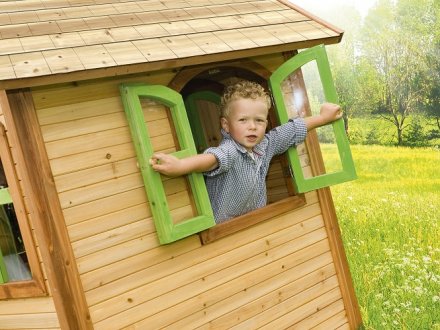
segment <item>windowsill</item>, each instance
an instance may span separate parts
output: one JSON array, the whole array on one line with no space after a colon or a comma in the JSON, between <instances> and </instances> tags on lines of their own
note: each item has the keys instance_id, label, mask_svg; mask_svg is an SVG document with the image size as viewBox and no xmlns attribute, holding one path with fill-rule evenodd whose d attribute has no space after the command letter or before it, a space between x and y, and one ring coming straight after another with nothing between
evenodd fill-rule
<instances>
[{"instance_id":1,"label":"windowsill","mask_svg":"<svg viewBox=\"0 0 440 330\"><path fill-rule=\"evenodd\" d=\"M24 281L17 281L5 283L0 285L0 300L4 299L19 298L27 298L44 296L48 295L46 291L43 284L38 282L34 279L30 280Z\"/></svg>"},{"instance_id":2,"label":"windowsill","mask_svg":"<svg viewBox=\"0 0 440 330\"><path fill-rule=\"evenodd\" d=\"M218 224L213 227L199 233L202 244L206 244L254 225L261 222L282 214L288 211L304 206L306 202L304 194L293 196L291 196L279 201L275 202L264 207L237 217L222 223Z\"/></svg>"}]
</instances>

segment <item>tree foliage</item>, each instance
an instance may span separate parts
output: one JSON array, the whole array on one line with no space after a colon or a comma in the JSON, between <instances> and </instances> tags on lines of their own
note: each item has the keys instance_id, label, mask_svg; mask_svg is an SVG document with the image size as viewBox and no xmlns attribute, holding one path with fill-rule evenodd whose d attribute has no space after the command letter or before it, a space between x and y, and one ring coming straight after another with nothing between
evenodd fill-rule
<instances>
[{"instance_id":1,"label":"tree foliage","mask_svg":"<svg viewBox=\"0 0 440 330\"><path fill-rule=\"evenodd\" d=\"M341 21L345 29L344 42L330 53L335 83L340 98L340 102L346 112L347 116L376 115L394 124L398 145L406 144L406 137L415 134L404 134L405 130L415 130L409 127L410 118L419 113L430 116L437 122L436 129L440 130L440 0L378 0L363 21L351 12L344 12L351 20Z\"/></svg>"}]
</instances>

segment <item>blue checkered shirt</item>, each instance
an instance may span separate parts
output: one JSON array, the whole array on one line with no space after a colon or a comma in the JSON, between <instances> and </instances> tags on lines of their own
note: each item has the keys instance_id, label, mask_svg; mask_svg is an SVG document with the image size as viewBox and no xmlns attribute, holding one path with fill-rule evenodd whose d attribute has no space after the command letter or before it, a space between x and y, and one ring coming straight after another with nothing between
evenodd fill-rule
<instances>
[{"instance_id":1,"label":"blue checkered shirt","mask_svg":"<svg viewBox=\"0 0 440 330\"><path fill-rule=\"evenodd\" d=\"M260 143L253 148L253 156L244 147L232 139L229 134L222 130L223 139L219 146L206 149L204 153L209 153L215 155L219 165L216 169L203 173L206 177L206 184L216 223L220 223L266 205L267 200L265 180L271 159L276 155L284 153L290 147L302 143L306 137L307 129L304 120L299 117L269 131Z\"/></svg>"}]
</instances>

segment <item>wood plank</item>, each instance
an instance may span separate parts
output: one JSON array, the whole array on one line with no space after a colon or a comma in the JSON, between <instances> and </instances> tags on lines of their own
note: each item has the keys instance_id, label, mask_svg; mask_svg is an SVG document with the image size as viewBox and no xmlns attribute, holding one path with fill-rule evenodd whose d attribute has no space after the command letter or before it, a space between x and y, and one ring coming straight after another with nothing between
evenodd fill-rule
<instances>
[{"instance_id":1,"label":"wood plank","mask_svg":"<svg viewBox=\"0 0 440 330\"><path fill-rule=\"evenodd\" d=\"M313 327L312 329L316 330L337 329L347 323L348 321L345 310L342 310L342 311L336 314L335 314L321 323Z\"/></svg>"},{"instance_id":2,"label":"wood plank","mask_svg":"<svg viewBox=\"0 0 440 330\"><path fill-rule=\"evenodd\" d=\"M15 79L16 77L16 75L12 64L9 56L0 56L0 76L4 78L5 79Z\"/></svg>"},{"instance_id":3,"label":"wood plank","mask_svg":"<svg viewBox=\"0 0 440 330\"><path fill-rule=\"evenodd\" d=\"M142 219L142 220L131 223L108 231L103 231L100 233L80 240L72 243L72 247L75 255L78 258L85 256L128 241L134 239L153 233L150 229L154 229L146 223L151 223L151 220Z\"/></svg>"},{"instance_id":4,"label":"wood plank","mask_svg":"<svg viewBox=\"0 0 440 330\"><path fill-rule=\"evenodd\" d=\"M118 144L127 143L131 141L130 133L127 127L121 127L113 129L86 134L85 135L75 136L65 139L52 141L46 144L49 159L57 158L93 150Z\"/></svg>"},{"instance_id":5,"label":"wood plank","mask_svg":"<svg viewBox=\"0 0 440 330\"><path fill-rule=\"evenodd\" d=\"M290 43L297 42L305 40L305 37L301 34L292 29L287 26L283 25L269 25L265 27L264 28L264 29L285 43Z\"/></svg>"},{"instance_id":6,"label":"wood plank","mask_svg":"<svg viewBox=\"0 0 440 330\"><path fill-rule=\"evenodd\" d=\"M102 16L98 17L84 17L83 19L89 29L102 29L102 28L106 29L116 27L118 26L110 16ZM118 16L114 16L112 17L116 17Z\"/></svg>"},{"instance_id":7,"label":"wood plank","mask_svg":"<svg viewBox=\"0 0 440 330\"><path fill-rule=\"evenodd\" d=\"M196 32L203 32L214 31L219 30L219 28L211 19L207 18L199 18L197 19L192 19L187 21L186 23Z\"/></svg>"},{"instance_id":8,"label":"wood plank","mask_svg":"<svg viewBox=\"0 0 440 330\"><path fill-rule=\"evenodd\" d=\"M132 64L134 63L143 62L147 60L144 56L132 42L119 42L117 43L113 43L104 45L104 46L108 53L118 65Z\"/></svg>"},{"instance_id":9,"label":"wood plank","mask_svg":"<svg viewBox=\"0 0 440 330\"><path fill-rule=\"evenodd\" d=\"M149 284L136 287L130 281L131 291L126 284L124 293L95 305L91 306L91 313L99 328L104 328L110 324L120 327L126 326L128 322L139 313L140 309L148 311L148 313L153 314L173 305L178 301L184 300L221 284L226 283L251 271L266 266L265 269L277 269L283 265L289 269L289 260L295 264L306 261L308 257L306 254L290 259L292 253L321 240L325 237L324 230L318 229L296 239L288 244L282 244L290 241L294 230L288 230L283 234L276 234L263 240L253 242L238 249L209 260L203 263L199 263L197 267L190 267L166 277L161 278ZM170 287L170 283L179 283L179 287L172 291L173 287ZM110 317L124 310L123 317ZM127 299L132 299L131 303L127 303Z\"/></svg>"},{"instance_id":10,"label":"wood plank","mask_svg":"<svg viewBox=\"0 0 440 330\"><path fill-rule=\"evenodd\" d=\"M122 112L123 108L120 96L82 102L78 102L70 104L51 107L40 109L37 112L39 122L41 126L52 124L92 117L117 112ZM70 87L71 94L77 95L77 93L72 93L75 89ZM42 96L42 97L46 97L50 96L50 92ZM34 99L35 101L35 94Z\"/></svg>"},{"instance_id":11,"label":"wood plank","mask_svg":"<svg viewBox=\"0 0 440 330\"><path fill-rule=\"evenodd\" d=\"M174 21L169 21L165 23L160 23L161 27L168 32L168 35L176 35L187 34L191 34L196 32L192 27L185 22L184 21L180 21L172 20ZM150 37L157 37L154 35L150 35ZM162 14L166 15L164 12Z\"/></svg>"},{"instance_id":12,"label":"wood plank","mask_svg":"<svg viewBox=\"0 0 440 330\"><path fill-rule=\"evenodd\" d=\"M29 77L34 75L38 72L39 75L47 75L51 73L50 69L47 64L42 53L40 52L29 52L31 53L16 54L10 55L10 59L12 64L14 68L15 73L18 78Z\"/></svg>"},{"instance_id":13,"label":"wood plank","mask_svg":"<svg viewBox=\"0 0 440 330\"><path fill-rule=\"evenodd\" d=\"M133 41L133 44L138 48L148 61L153 61L166 60L170 59L177 58L177 56L169 46L166 40L156 39L147 39L141 40Z\"/></svg>"},{"instance_id":14,"label":"wood plank","mask_svg":"<svg viewBox=\"0 0 440 330\"><path fill-rule=\"evenodd\" d=\"M79 188L61 193L59 193L59 197L61 206L64 209L104 198L111 195L135 189L144 187L142 178L139 172L136 173L116 178L89 186L83 186Z\"/></svg>"},{"instance_id":15,"label":"wood plank","mask_svg":"<svg viewBox=\"0 0 440 330\"><path fill-rule=\"evenodd\" d=\"M139 170L137 166L137 159L133 157L127 159L99 166L61 175L54 178L56 187L59 193L69 190L98 183L104 181L137 172Z\"/></svg>"},{"instance_id":16,"label":"wood plank","mask_svg":"<svg viewBox=\"0 0 440 330\"><path fill-rule=\"evenodd\" d=\"M91 69L103 67L114 66L117 64L115 62L108 53L103 45L94 45L88 46L78 47L74 49L76 53L79 57L82 63L86 69Z\"/></svg>"},{"instance_id":17,"label":"wood plank","mask_svg":"<svg viewBox=\"0 0 440 330\"><path fill-rule=\"evenodd\" d=\"M344 312L344 306L343 301L344 300L340 299L319 310L305 319L298 323L293 326L294 329L310 329L329 318L342 312ZM330 327L324 327L323 325L323 329L335 329Z\"/></svg>"},{"instance_id":18,"label":"wood plank","mask_svg":"<svg viewBox=\"0 0 440 330\"><path fill-rule=\"evenodd\" d=\"M289 269L285 263L281 271L274 266L269 270L258 269L210 290L204 292L199 295L178 304L136 324L138 326L149 324L154 328L164 327L200 329L227 329L268 309L291 297L296 296L294 301L302 301L301 296L307 297L315 292L322 291L323 287L337 286L334 268L329 262L328 244L324 241L307 248L314 251L309 255L310 259ZM304 249L296 254L307 253ZM174 316L165 318L166 313Z\"/></svg>"},{"instance_id":19,"label":"wood plank","mask_svg":"<svg viewBox=\"0 0 440 330\"><path fill-rule=\"evenodd\" d=\"M167 47L173 51L173 53L177 55L177 57L181 58L189 56L203 55L207 54L189 38L183 35L181 36L172 36L161 38L160 39L163 43L167 45Z\"/></svg>"},{"instance_id":20,"label":"wood plank","mask_svg":"<svg viewBox=\"0 0 440 330\"><path fill-rule=\"evenodd\" d=\"M83 39L86 45L94 45L110 43L115 41L106 29L97 29L93 30L83 31L78 32L79 36Z\"/></svg>"},{"instance_id":21,"label":"wood plank","mask_svg":"<svg viewBox=\"0 0 440 330\"><path fill-rule=\"evenodd\" d=\"M127 126L127 121L124 112L114 112L109 114L74 120L76 121L70 121L46 125L41 128L44 140L47 142L53 141L96 132Z\"/></svg>"},{"instance_id":22,"label":"wood plank","mask_svg":"<svg viewBox=\"0 0 440 330\"><path fill-rule=\"evenodd\" d=\"M0 315L0 322L2 329L6 330L11 329L49 329L59 329L60 325L58 321L57 313L39 313L37 314L31 313L24 314L22 313L14 315Z\"/></svg>"},{"instance_id":23,"label":"wood plank","mask_svg":"<svg viewBox=\"0 0 440 330\"><path fill-rule=\"evenodd\" d=\"M135 40L142 39L142 37L140 33L134 28L136 27L117 27L113 28L107 29L108 32L115 41L120 41Z\"/></svg>"},{"instance_id":24,"label":"wood plank","mask_svg":"<svg viewBox=\"0 0 440 330\"><path fill-rule=\"evenodd\" d=\"M108 265L120 260L145 252L159 245L156 232L134 239L130 240L120 244L92 254L76 259L80 275L97 269L106 265Z\"/></svg>"},{"instance_id":25,"label":"wood plank","mask_svg":"<svg viewBox=\"0 0 440 330\"><path fill-rule=\"evenodd\" d=\"M71 49L61 49L57 50L43 51L43 55L52 73L64 73L79 70L83 70L84 67L75 52Z\"/></svg>"},{"instance_id":26,"label":"wood plank","mask_svg":"<svg viewBox=\"0 0 440 330\"><path fill-rule=\"evenodd\" d=\"M123 144L99 149L68 156L51 160L51 167L53 175L55 176L76 171L106 164L108 164L130 158L133 158L134 154L134 148L132 142Z\"/></svg>"},{"instance_id":27,"label":"wood plank","mask_svg":"<svg viewBox=\"0 0 440 330\"><path fill-rule=\"evenodd\" d=\"M6 39L0 40L0 55L6 54L10 54L23 52L23 48L19 39L17 38L13 38L15 39Z\"/></svg>"},{"instance_id":28,"label":"wood plank","mask_svg":"<svg viewBox=\"0 0 440 330\"><path fill-rule=\"evenodd\" d=\"M257 285L228 298L222 305L229 301L230 305L227 312L220 310L220 312L215 312L216 306L219 310L222 307L217 304L207 308L207 316L200 315L203 324L196 329L221 328L226 329L245 321L251 323L252 318L265 311L277 305L284 300L294 297L293 303L299 304L322 292L325 287L333 287L337 285L337 280L334 275L335 271L332 264L327 264L329 255L325 259L323 254L293 268L281 273L258 284ZM253 296L241 301L236 302L240 296L251 295ZM260 286L263 293L260 297ZM220 317L214 318L219 313Z\"/></svg>"},{"instance_id":29,"label":"wood plank","mask_svg":"<svg viewBox=\"0 0 440 330\"><path fill-rule=\"evenodd\" d=\"M224 284L228 287L226 283L238 279L235 283L239 286L232 286L233 291L238 292L244 289L243 286L243 275L250 271L258 270L258 271L279 273L279 269L283 264L287 268L302 262L289 257L289 252L286 257L277 260L277 258L268 263L258 264L254 263L259 259L258 255L226 269L209 274L204 273L201 277L196 276L197 280L189 284L166 293L156 294L162 290L159 286L151 287L142 287L149 295L157 298L145 301L145 295L141 297L133 292L124 297L131 297L135 303L146 301L130 308L124 307L125 311L121 314L119 319L112 317L100 321L95 324L95 329L106 329L112 320L118 327L125 326L148 315L152 315L159 312L174 306L176 302L183 301L200 294L219 285ZM106 303L100 304L101 308L96 311L95 306L91 307L92 313L96 319L97 312L105 312L102 308ZM245 277L244 278L252 283L257 282L261 276L261 272L259 276ZM276 256L278 252L285 256L286 254L279 251L283 247L278 247L271 250ZM179 319L180 315L169 315L168 320L175 321ZM199 309L204 307L204 302L199 300L196 305ZM115 304L121 304L122 309L123 300L115 301ZM251 268L247 267L252 264ZM113 308L109 305L108 308ZM101 318L97 317L98 321Z\"/></svg>"},{"instance_id":30,"label":"wood plank","mask_svg":"<svg viewBox=\"0 0 440 330\"><path fill-rule=\"evenodd\" d=\"M301 305L301 301L299 301L299 306L293 303L288 299L274 308L267 310L271 313L262 313L258 315L259 323L253 323L257 325L263 324L260 329L275 329L286 328L295 324L325 307L341 298L340 290L339 287L335 287L326 292L320 291L317 296L313 297L313 300L308 300L308 302ZM267 318L262 319L262 315Z\"/></svg>"},{"instance_id":31,"label":"wood plank","mask_svg":"<svg viewBox=\"0 0 440 330\"><path fill-rule=\"evenodd\" d=\"M70 83L62 85L55 85L39 87L32 90L32 95L36 109L50 108L60 106L72 104L76 104L77 108L81 108L82 102L95 101L100 102L101 99L114 98L119 100L120 108L121 112L123 108L120 100L119 83L139 82L153 84L167 85L171 79L175 76L175 72L168 70L151 72L144 74L136 75L129 77L123 77L110 79L94 80L90 80L83 82ZM92 113L95 113L100 107L96 107ZM104 107L104 113L107 111Z\"/></svg>"},{"instance_id":32,"label":"wood plank","mask_svg":"<svg viewBox=\"0 0 440 330\"><path fill-rule=\"evenodd\" d=\"M48 36L33 36L31 37L21 38L20 41L22 45L24 51L29 52L43 50L48 49L52 49L54 46L52 41L50 37Z\"/></svg>"},{"instance_id":33,"label":"wood plank","mask_svg":"<svg viewBox=\"0 0 440 330\"><path fill-rule=\"evenodd\" d=\"M211 53L232 51L233 49L230 47L214 34L209 32L206 33L200 33L194 34L189 36L190 41L191 40L201 48L207 54Z\"/></svg>"},{"instance_id":34,"label":"wood plank","mask_svg":"<svg viewBox=\"0 0 440 330\"><path fill-rule=\"evenodd\" d=\"M32 32L30 30L28 25L26 24L16 24L12 25L0 26L0 35L1 35L3 39L13 38L20 37L32 36Z\"/></svg>"},{"instance_id":35,"label":"wood plank","mask_svg":"<svg viewBox=\"0 0 440 330\"><path fill-rule=\"evenodd\" d=\"M134 190L125 192L102 199L66 209L63 211L65 220L68 226L77 223L101 216L103 215L122 210L125 208L147 202L145 190L144 188L139 188Z\"/></svg>"},{"instance_id":36,"label":"wood plank","mask_svg":"<svg viewBox=\"0 0 440 330\"><path fill-rule=\"evenodd\" d=\"M11 12L13 13L9 13L10 22L13 24L26 23L34 21L38 21L38 17L35 12Z\"/></svg>"},{"instance_id":37,"label":"wood plank","mask_svg":"<svg viewBox=\"0 0 440 330\"><path fill-rule=\"evenodd\" d=\"M75 224L68 227L69 234L72 244L75 242L104 232L113 230L127 225L137 221L151 217L150 209L144 205L146 204L139 204L128 208L127 208L86 221ZM148 221L144 226L149 233L152 233L155 229L154 225L152 221Z\"/></svg>"},{"instance_id":38,"label":"wood plank","mask_svg":"<svg viewBox=\"0 0 440 330\"><path fill-rule=\"evenodd\" d=\"M89 291L110 283L116 280L120 283L126 283L127 278L141 270L145 269L145 264L150 267L158 265L160 269L160 263L168 261L170 262L180 255L187 253L200 247L200 242L196 235L175 242L169 245L161 245L142 253L116 261L110 264L84 274L81 276L84 288L85 291ZM114 289L116 284L109 287L105 291ZM107 295L112 295L111 292L107 292ZM90 295L94 297L95 293Z\"/></svg>"},{"instance_id":39,"label":"wood plank","mask_svg":"<svg viewBox=\"0 0 440 330\"><path fill-rule=\"evenodd\" d=\"M159 37L163 37L171 34L166 30L165 30L161 24L149 24L147 25L139 25L132 27L135 29L137 33L141 35L142 39L149 39L154 40Z\"/></svg>"},{"instance_id":40,"label":"wood plank","mask_svg":"<svg viewBox=\"0 0 440 330\"><path fill-rule=\"evenodd\" d=\"M78 32L71 32L69 33L65 33L53 34L49 36L51 39L55 47L58 48L77 47L84 46L85 44L84 40L83 40Z\"/></svg>"},{"instance_id":41,"label":"wood plank","mask_svg":"<svg viewBox=\"0 0 440 330\"><path fill-rule=\"evenodd\" d=\"M318 30L309 22L307 21L303 21L305 22L301 22L289 23L285 25L298 33L302 35L307 39L313 39L326 38L330 36L325 32L320 30Z\"/></svg>"},{"instance_id":42,"label":"wood plank","mask_svg":"<svg viewBox=\"0 0 440 330\"><path fill-rule=\"evenodd\" d=\"M86 23L83 18L75 18L73 19L67 19L58 21L57 24L62 32L66 32L68 33L80 31L89 29Z\"/></svg>"},{"instance_id":43,"label":"wood plank","mask_svg":"<svg viewBox=\"0 0 440 330\"><path fill-rule=\"evenodd\" d=\"M242 234L237 234L231 235L213 243L203 248L203 254L200 249L192 251L188 254L184 254L180 257L178 262L170 260L163 264L159 265L150 264L150 267L126 277L118 279L112 273L102 274L103 280L108 277L110 278L108 281L109 285L100 285L92 292L87 293L91 304L99 302L108 298L112 291L112 296L116 296L124 292L127 283L131 283L132 287L137 287L143 284L152 282L171 275L188 268L192 265L204 263L206 265L212 260L223 254L230 253L249 243L250 238L257 240L263 240L269 235L280 235L280 233L287 231L290 226L300 223L300 219L308 219L307 212L297 216L293 215L282 217L271 223L263 223L248 229L246 235ZM198 235L193 235L196 240ZM314 211L312 206L310 211ZM263 245L266 245L265 240Z\"/></svg>"},{"instance_id":44,"label":"wood plank","mask_svg":"<svg viewBox=\"0 0 440 330\"><path fill-rule=\"evenodd\" d=\"M348 322L346 323L341 326L336 329L338 330L350 330L351 328L349 323Z\"/></svg>"},{"instance_id":45,"label":"wood plank","mask_svg":"<svg viewBox=\"0 0 440 330\"><path fill-rule=\"evenodd\" d=\"M257 45L262 47L267 46L278 44L281 42L277 37L266 30L254 27L250 27L252 28L247 28L239 29L240 32L248 38L250 39L257 44Z\"/></svg>"},{"instance_id":46,"label":"wood plank","mask_svg":"<svg viewBox=\"0 0 440 330\"><path fill-rule=\"evenodd\" d=\"M53 21L49 21L47 22L42 22L28 23L29 28L32 34L32 35L36 36L50 34L60 33L62 31L61 30L57 24Z\"/></svg>"},{"instance_id":47,"label":"wood plank","mask_svg":"<svg viewBox=\"0 0 440 330\"><path fill-rule=\"evenodd\" d=\"M125 143L132 142L132 140L127 121L121 121L120 123L121 127L117 127L112 129L99 131L94 128L90 129L90 133L78 135L60 140L56 140L46 143L47 147L49 159L57 158L85 152ZM167 136L172 133L168 118L163 119L152 122L148 125L149 136L153 139L162 136ZM93 126L94 119L92 119L90 125ZM114 126L118 126L116 123Z\"/></svg>"},{"instance_id":48,"label":"wood plank","mask_svg":"<svg viewBox=\"0 0 440 330\"><path fill-rule=\"evenodd\" d=\"M0 315L7 315L17 313L17 311L25 311L28 313L36 313L34 314L43 313L56 313L54 303L52 297L35 297L31 299L18 299L0 300Z\"/></svg>"}]
</instances>

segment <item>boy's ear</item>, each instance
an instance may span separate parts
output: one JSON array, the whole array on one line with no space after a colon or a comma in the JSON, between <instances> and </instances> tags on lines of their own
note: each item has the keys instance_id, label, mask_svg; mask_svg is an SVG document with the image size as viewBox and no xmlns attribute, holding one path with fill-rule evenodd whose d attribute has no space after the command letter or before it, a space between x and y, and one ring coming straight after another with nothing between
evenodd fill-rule
<instances>
[{"instance_id":1,"label":"boy's ear","mask_svg":"<svg viewBox=\"0 0 440 330\"><path fill-rule=\"evenodd\" d=\"M224 130L228 133L229 133L229 125L227 119L225 117L221 117L220 119L221 123L221 126L223 129Z\"/></svg>"}]
</instances>

